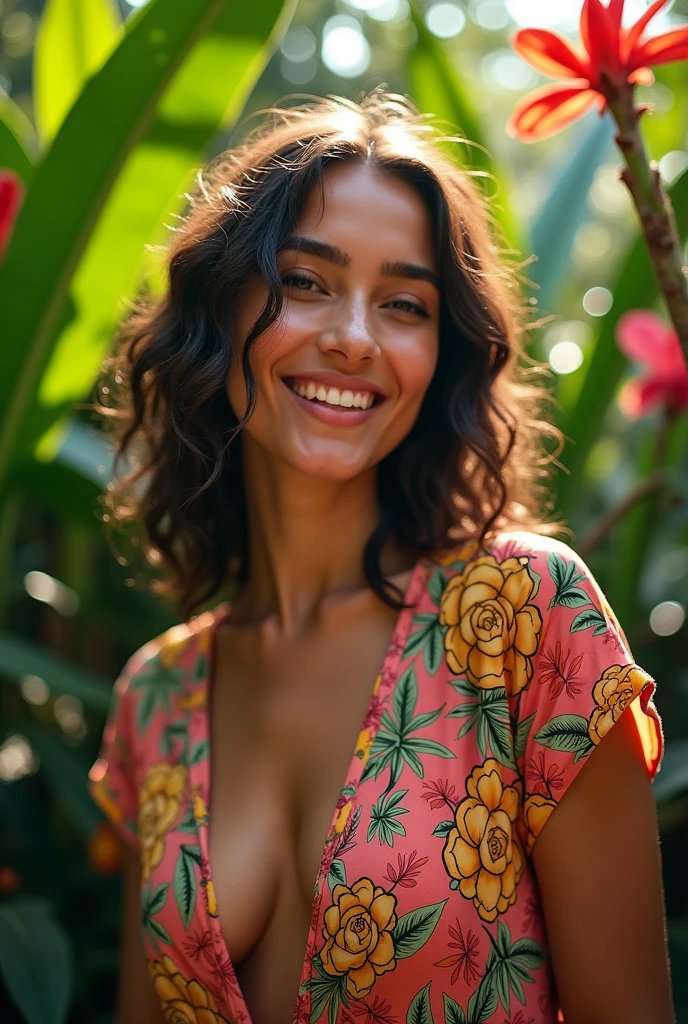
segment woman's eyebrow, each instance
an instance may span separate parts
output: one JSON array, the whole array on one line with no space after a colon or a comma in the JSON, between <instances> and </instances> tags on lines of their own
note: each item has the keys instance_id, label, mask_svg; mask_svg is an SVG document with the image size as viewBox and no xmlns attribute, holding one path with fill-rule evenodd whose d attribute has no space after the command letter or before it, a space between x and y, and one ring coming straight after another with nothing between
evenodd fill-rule
<instances>
[{"instance_id":1,"label":"woman's eyebrow","mask_svg":"<svg viewBox=\"0 0 688 1024\"><path fill-rule=\"evenodd\" d=\"M339 267L346 267L350 265L351 259L350 255L336 245L303 236L291 235L279 246L279 251L291 250L304 252L327 261ZM380 269L383 277L401 277L427 281L441 291L441 283L439 278L430 268L405 261L383 261Z\"/></svg>"}]
</instances>

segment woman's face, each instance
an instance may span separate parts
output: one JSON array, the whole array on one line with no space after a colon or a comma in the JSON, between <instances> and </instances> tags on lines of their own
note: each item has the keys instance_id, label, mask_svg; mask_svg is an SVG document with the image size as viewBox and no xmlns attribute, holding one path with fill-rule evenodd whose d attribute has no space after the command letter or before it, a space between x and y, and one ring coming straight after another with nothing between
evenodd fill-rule
<instances>
[{"instance_id":1,"label":"woman's face","mask_svg":"<svg viewBox=\"0 0 688 1024\"><path fill-rule=\"evenodd\" d=\"M283 283L284 303L280 318L254 344L250 357L259 395L255 411L244 430L249 448L254 444L304 474L345 481L378 463L406 437L415 422L437 363L440 298L437 263L428 212L417 192L405 182L359 163L331 163L323 176L324 204L318 186L311 193L293 237L278 255L278 270ZM233 336L240 347L267 298L267 287L258 272L248 279L233 315ZM228 380L228 396L235 414L242 417L247 404L240 357L235 360Z\"/></svg>"}]
</instances>

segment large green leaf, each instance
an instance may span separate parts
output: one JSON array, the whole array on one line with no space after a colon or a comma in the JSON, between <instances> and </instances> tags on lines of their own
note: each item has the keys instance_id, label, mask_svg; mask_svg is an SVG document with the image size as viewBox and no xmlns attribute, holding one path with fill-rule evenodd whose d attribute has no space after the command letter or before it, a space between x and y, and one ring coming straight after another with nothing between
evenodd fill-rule
<instances>
[{"instance_id":1,"label":"large green leaf","mask_svg":"<svg viewBox=\"0 0 688 1024\"><path fill-rule=\"evenodd\" d=\"M563 403L564 413L559 425L574 444L568 444L561 460L568 470L568 474L560 474L557 480L558 509L568 520L578 499L583 468L593 443L597 440L608 409L628 363L615 342L616 325L621 315L630 309L652 307L658 292L658 286L643 239L639 235L620 267L613 285L614 303L610 312L603 318L592 356L581 369L566 380L567 400ZM674 183L670 193L680 234L684 239L688 233L688 171Z\"/></svg>"},{"instance_id":2,"label":"large green leaf","mask_svg":"<svg viewBox=\"0 0 688 1024\"><path fill-rule=\"evenodd\" d=\"M0 976L6 989L28 1024L63 1024L67 1017L73 981L73 962L68 938L62 927L57 923L43 901L26 898L16 898L0 904Z\"/></svg>"},{"instance_id":3,"label":"large green leaf","mask_svg":"<svg viewBox=\"0 0 688 1024\"><path fill-rule=\"evenodd\" d=\"M36 148L36 142L32 127L21 109L6 95L0 91L0 169L7 169L15 171L27 186L33 175L33 158Z\"/></svg>"},{"instance_id":4,"label":"large green leaf","mask_svg":"<svg viewBox=\"0 0 688 1024\"><path fill-rule=\"evenodd\" d=\"M35 435L27 423L35 418L31 401L46 366L63 316L73 277L124 165L151 128L161 97L195 44L218 25L231 6L241 7L235 0L199 0L181 5L176 0L153 0L127 20L126 34L105 65L87 81L39 168L18 220L0 278L0 303L6 335L13 343L5 350L3 374L0 378L0 409L5 410L0 442L0 479L4 478L11 460L26 451L27 439ZM156 130L164 132L168 100L163 102ZM192 107L186 106L185 127L193 135ZM118 264L115 257L108 266L108 272ZM167 195L160 196L160 203L167 205ZM48 236L51 245L40 244ZM78 188L74 181L78 166ZM195 90L187 103L199 94ZM129 198L135 204L135 190ZM45 423L36 425L43 432Z\"/></svg>"},{"instance_id":5,"label":"large green leaf","mask_svg":"<svg viewBox=\"0 0 688 1024\"><path fill-rule=\"evenodd\" d=\"M26 722L22 729L40 760L40 769L57 802L85 841L104 818L91 798L87 788L88 774L92 761L83 750L69 748L57 733L51 732L34 722Z\"/></svg>"},{"instance_id":6,"label":"large green leaf","mask_svg":"<svg viewBox=\"0 0 688 1024\"><path fill-rule=\"evenodd\" d=\"M613 561L616 567L607 585L608 596L624 629L631 632L641 612L640 581L658 533L668 528L667 490L661 488L636 504L612 534ZM667 432L665 466L676 483L670 488L676 492L688 443L688 417L682 416L673 421ZM635 471L637 480L648 479L657 468L656 431L662 427L656 427L654 432L648 431L637 453ZM680 506L679 516L685 521L684 506Z\"/></svg>"},{"instance_id":7,"label":"large green leaf","mask_svg":"<svg viewBox=\"0 0 688 1024\"><path fill-rule=\"evenodd\" d=\"M236 119L291 11L278 18L285 0L266 0L258 9L230 4L215 26L193 49L163 97L151 130L125 166L72 280L71 294L76 314L61 332L39 386L36 406L25 418L26 433L19 438L19 448L27 451L61 412L88 391L124 308L124 300L134 292L147 242L161 238L161 221L171 221L184 202L183 196L203 158L205 149L220 127Z\"/></svg>"},{"instance_id":8,"label":"large green leaf","mask_svg":"<svg viewBox=\"0 0 688 1024\"><path fill-rule=\"evenodd\" d=\"M6 633L0 633L0 676L18 684L25 675L35 675L43 679L54 693L69 694L81 700L85 707L91 710L105 714L109 709L111 694L111 686L107 681L96 678L82 669L58 657L51 652L19 637Z\"/></svg>"},{"instance_id":9,"label":"large green leaf","mask_svg":"<svg viewBox=\"0 0 688 1024\"><path fill-rule=\"evenodd\" d=\"M529 269L528 274L539 286L537 296L540 309L547 313L556 299L558 288L569 267L571 250L577 230L586 218L588 193L597 169L607 156L613 140L613 123L609 116L602 119L593 116L577 129L561 162L560 169L554 172L554 184L541 207L531 229L533 251L538 259Z\"/></svg>"},{"instance_id":10,"label":"large green leaf","mask_svg":"<svg viewBox=\"0 0 688 1024\"><path fill-rule=\"evenodd\" d=\"M485 191L489 194L497 194L492 206L492 212L503 228L506 238L511 244L520 245L521 228L517 223L509 206L510 187L506 168L497 165L489 151L485 131L459 71L452 62L446 48L428 29L417 0L411 0L411 15L418 37L415 45L409 49L408 72L411 95L420 110L456 127L467 141L459 158L458 144L452 143L449 152L465 166L492 178L492 185Z\"/></svg>"},{"instance_id":11,"label":"large green leaf","mask_svg":"<svg viewBox=\"0 0 688 1024\"><path fill-rule=\"evenodd\" d=\"M33 95L36 122L42 144L52 140L81 90L85 80L102 66L118 42L121 30L119 11L113 0L48 0L39 23L35 41Z\"/></svg>"}]
</instances>

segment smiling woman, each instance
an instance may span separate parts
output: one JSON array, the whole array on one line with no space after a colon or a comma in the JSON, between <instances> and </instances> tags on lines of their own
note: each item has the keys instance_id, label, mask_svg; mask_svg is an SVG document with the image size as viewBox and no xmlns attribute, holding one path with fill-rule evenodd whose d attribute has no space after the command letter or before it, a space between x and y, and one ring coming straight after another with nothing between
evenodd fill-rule
<instances>
[{"instance_id":1,"label":"smiling woman","mask_svg":"<svg viewBox=\"0 0 688 1024\"><path fill-rule=\"evenodd\" d=\"M154 550L154 563L168 570L160 589L181 597L186 615L226 583L228 568L239 587L247 580L249 551L240 465L259 393L264 404L277 401L276 380L315 370L340 371L337 338L345 329L359 348L391 340L398 371L408 375L418 359L427 361L405 420L398 414L410 399L385 363L357 350L346 371L365 367L368 390L390 392L383 415L377 400L373 407L383 435L391 417L395 433L378 452L380 516L365 551L366 576L380 599L393 603L378 568L379 556L388 537L417 550L444 546L461 536L476 537L507 526L543 529L544 478L557 453L543 454L543 437L561 440L553 424L539 417L549 398L542 381L547 370L522 356L525 316L515 267L501 258L487 203L469 176L433 146L440 134L404 100L375 90L361 108L344 100L321 100L306 107L273 108L242 145L219 156L200 176L185 223L176 231L169 254L169 290L161 302L141 302L121 330L120 345L109 366L107 413L130 457L135 447L142 464L108 499L115 519L142 518ZM306 432L308 445L335 446L373 445L366 427L354 439L336 432ZM143 498L125 498L140 477L150 481ZM350 472L338 458L329 464L329 473ZM268 370L261 355L273 349L276 366ZM328 229L324 233L321 208L327 191ZM256 372L265 372L268 391L257 386ZM295 352L306 331L311 348ZM280 417L291 407L281 404L270 415Z\"/></svg>"},{"instance_id":2,"label":"smiling woman","mask_svg":"<svg viewBox=\"0 0 688 1024\"><path fill-rule=\"evenodd\" d=\"M635 662L619 624L590 571L544 514L545 437L561 438L539 412L548 393L524 352L526 323L515 270L501 258L486 203L467 174L439 152L433 129L403 98L377 90L358 105L334 98L271 111L242 145L221 155L200 177L186 218L169 247L169 283L161 298L140 303L125 324L110 368L115 404L102 407L120 429L120 450L140 463L108 498L112 512L143 527L143 545L160 574L158 589L177 598L184 621L134 654L118 679L100 758L91 772L92 793L132 848L127 870L119 1019L127 1024L173 1021L206 1024L351 1024L355 1021L502 1024L506 1017L538 1023L609 1024L613 1020L670 1024L670 1004L651 778L659 767L664 744L651 676ZM231 598L193 617L190 612L221 593ZM642 951L643 972L629 962L628 946Z\"/></svg>"}]
</instances>

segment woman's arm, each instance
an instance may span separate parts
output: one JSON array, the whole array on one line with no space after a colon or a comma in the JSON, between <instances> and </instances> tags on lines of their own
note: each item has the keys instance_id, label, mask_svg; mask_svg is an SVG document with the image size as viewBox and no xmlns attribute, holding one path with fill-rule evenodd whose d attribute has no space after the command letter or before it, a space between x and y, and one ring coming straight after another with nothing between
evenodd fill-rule
<instances>
[{"instance_id":1,"label":"woman's arm","mask_svg":"<svg viewBox=\"0 0 688 1024\"><path fill-rule=\"evenodd\" d=\"M140 890L141 868L138 856L127 848L125 867L123 903L123 917L119 979L117 1024L166 1024L160 1001L155 993L147 968L140 932Z\"/></svg>"},{"instance_id":2,"label":"woman's arm","mask_svg":"<svg viewBox=\"0 0 688 1024\"><path fill-rule=\"evenodd\" d=\"M633 713L630 706L593 752L542 831L532 851L532 860L540 888L555 979L566 1024L675 1024L671 992L656 810Z\"/></svg>"}]
</instances>

